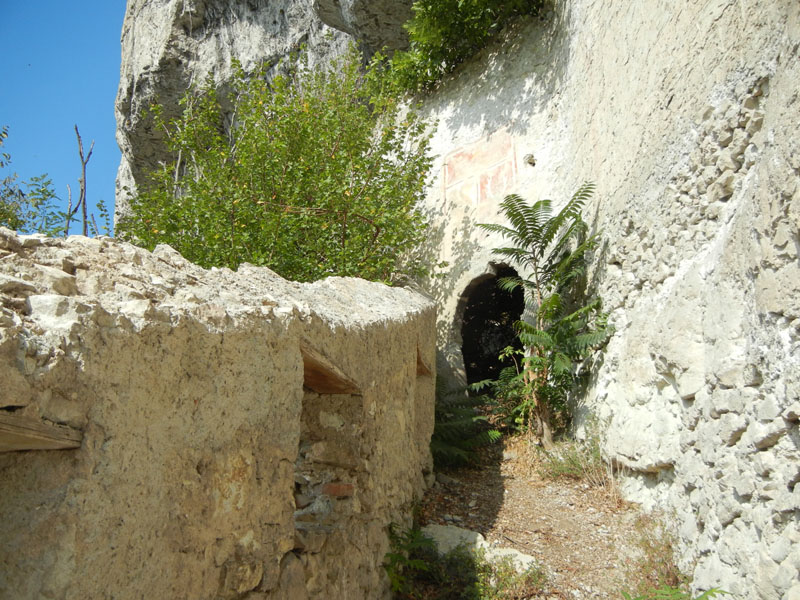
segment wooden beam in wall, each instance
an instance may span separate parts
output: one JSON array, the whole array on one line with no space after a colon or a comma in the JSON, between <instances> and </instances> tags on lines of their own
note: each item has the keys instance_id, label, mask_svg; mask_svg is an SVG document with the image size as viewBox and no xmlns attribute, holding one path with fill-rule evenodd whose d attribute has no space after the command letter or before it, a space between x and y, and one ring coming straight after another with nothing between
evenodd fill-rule
<instances>
[{"instance_id":1,"label":"wooden beam in wall","mask_svg":"<svg viewBox=\"0 0 800 600\"><path fill-rule=\"evenodd\" d=\"M361 395L362 391L353 379L349 377L331 361L320 352L314 349L305 342L301 342L300 348L304 365L304 387L321 394L342 394Z\"/></svg>"},{"instance_id":2,"label":"wooden beam in wall","mask_svg":"<svg viewBox=\"0 0 800 600\"><path fill-rule=\"evenodd\" d=\"M431 369L426 365L421 356L419 348L417 348L417 365L416 363L417 368L416 373L418 376L423 375L431 375L432 373Z\"/></svg>"},{"instance_id":3,"label":"wooden beam in wall","mask_svg":"<svg viewBox=\"0 0 800 600\"><path fill-rule=\"evenodd\" d=\"M0 452L28 450L54 450L80 448L83 436L82 432L68 427L48 423L36 418L16 415L8 412L0 411Z\"/></svg>"}]
</instances>

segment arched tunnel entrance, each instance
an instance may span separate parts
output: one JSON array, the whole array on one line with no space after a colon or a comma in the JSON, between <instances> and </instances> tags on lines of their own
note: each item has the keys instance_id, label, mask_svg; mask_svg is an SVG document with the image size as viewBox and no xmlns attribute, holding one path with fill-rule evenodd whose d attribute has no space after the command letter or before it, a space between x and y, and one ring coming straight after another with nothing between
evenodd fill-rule
<instances>
[{"instance_id":1,"label":"arched tunnel entrance","mask_svg":"<svg viewBox=\"0 0 800 600\"><path fill-rule=\"evenodd\" d=\"M514 269L506 265L492 265L494 273L488 273L472 281L463 292L460 302L463 308L461 329L462 349L466 376L468 384L487 379L496 379L503 368L512 364L511 359L502 364L498 357L502 350L508 346L521 347L513 328L515 322L520 320L524 307L524 295L521 288L517 288L511 293L501 290L497 284L499 278L519 275Z\"/></svg>"}]
</instances>

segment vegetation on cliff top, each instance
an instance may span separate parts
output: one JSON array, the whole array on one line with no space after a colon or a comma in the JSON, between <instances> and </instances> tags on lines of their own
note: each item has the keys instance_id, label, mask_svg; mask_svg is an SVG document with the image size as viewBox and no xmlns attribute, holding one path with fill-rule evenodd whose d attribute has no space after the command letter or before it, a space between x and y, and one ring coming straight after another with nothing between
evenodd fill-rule
<instances>
[{"instance_id":1,"label":"vegetation on cliff top","mask_svg":"<svg viewBox=\"0 0 800 600\"><path fill-rule=\"evenodd\" d=\"M155 172L131 200L132 214L119 223L119 234L149 248L166 242L198 265L236 267L243 262L271 268L286 278L307 282L335 274L387 281L398 275L417 275L425 266L413 254L426 235L426 220L418 208L431 164L429 153L429 124L411 111L403 112L395 90L379 64L363 72L359 53L352 49L344 58L326 70L311 71L302 59L292 62L290 75L279 75L269 82L262 72L249 76L240 69L233 82L233 126L226 122L221 99L211 80L200 90L189 90L182 100L183 115L168 122L158 106L153 107L156 125L163 130L172 159Z\"/></svg>"},{"instance_id":2,"label":"vegetation on cliff top","mask_svg":"<svg viewBox=\"0 0 800 600\"><path fill-rule=\"evenodd\" d=\"M0 180L0 226L7 227L23 234L39 233L51 236L69 235L71 222L81 220L84 235L100 235L101 229L98 225L94 213L88 209L86 194L86 168L92 153L92 148L85 154L82 140L76 124L75 129L81 163L81 174L79 178L79 199L73 203L71 188L67 185L69 197L66 211L58 210L54 202L58 199L51 180L47 174L37 175L21 182L16 172L7 172ZM1 150L8 135L8 127L3 125L0 129L0 170L8 169L12 163L10 153ZM101 220L103 233L111 234L110 213L101 199L95 206Z\"/></svg>"},{"instance_id":3,"label":"vegetation on cliff top","mask_svg":"<svg viewBox=\"0 0 800 600\"><path fill-rule=\"evenodd\" d=\"M405 25L409 35L409 50L395 52L390 61L394 77L403 88L413 92L429 90L444 76L481 49L515 18L525 15L541 15L547 0L415 0L412 6L413 16Z\"/></svg>"}]
</instances>

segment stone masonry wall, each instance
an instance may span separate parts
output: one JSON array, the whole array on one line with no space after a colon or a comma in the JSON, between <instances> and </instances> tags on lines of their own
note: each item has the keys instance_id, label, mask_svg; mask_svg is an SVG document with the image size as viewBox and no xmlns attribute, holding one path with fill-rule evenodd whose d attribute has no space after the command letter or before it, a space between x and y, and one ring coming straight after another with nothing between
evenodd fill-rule
<instances>
[{"instance_id":1,"label":"stone masonry wall","mask_svg":"<svg viewBox=\"0 0 800 600\"><path fill-rule=\"evenodd\" d=\"M800 595L800 434L797 429L800 412L800 146L795 136L800 119L800 5L794 2L758 3L740 1L604 3L591 0L560 2L550 19L523 23L454 74L425 103L427 113L440 121L432 146L441 159L426 205L438 226L438 258L451 262L447 274L431 285L439 303L439 341L451 376L463 375L459 309L469 285L492 269L492 249L504 241L474 228L475 223L497 221L497 203L509 192L564 202L584 180L597 183L597 194L584 216L604 236L590 276L617 330L594 369L591 387L578 404L579 415L594 413L606 427L606 448L613 461L626 470L624 485L628 498L667 512L680 538L680 565L693 575L696 589L719 586L742 598L789 599Z\"/></svg>"},{"instance_id":2,"label":"stone masonry wall","mask_svg":"<svg viewBox=\"0 0 800 600\"><path fill-rule=\"evenodd\" d=\"M433 425L434 308L431 302L412 292L354 279L330 279L312 284L293 284L264 269L244 265L237 271L200 269L164 245L152 253L113 240L72 237L65 241L18 235L0 228L0 446L6 442L6 422L20 420L78 435L77 449L0 452L0 597L17 599L138 598L382 598L389 593L381 563L388 548L387 525L408 520L410 504L421 495L431 464L428 445Z\"/></svg>"}]
</instances>

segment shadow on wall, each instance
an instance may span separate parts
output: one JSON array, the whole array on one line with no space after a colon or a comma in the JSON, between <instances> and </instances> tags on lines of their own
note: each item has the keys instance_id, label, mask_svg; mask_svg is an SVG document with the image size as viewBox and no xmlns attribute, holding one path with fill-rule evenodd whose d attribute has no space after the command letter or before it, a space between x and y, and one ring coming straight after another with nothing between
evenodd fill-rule
<instances>
[{"instance_id":1,"label":"shadow on wall","mask_svg":"<svg viewBox=\"0 0 800 600\"><path fill-rule=\"evenodd\" d=\"M441 272L435 273L424 283L424 288L431 297L438 299L452 298L455 294L456 286L464 273L466 273L476 253L481 250L481 246L474 237L475 225L469 214L463 214L459 223L446 222L443 207L439 206L434 214L428 215L432 222L427 241L421 252L421 259L432 266L441 257L447 257L448 262ZM451 323L437 320L437 340L451 339Z\"/></svg>"},{"instance_id":2,"label":"shadow on wall","mask_svg":"<svg viewBox=\"0 0 800 600\"><path fill-rule=\"evenodd\" d=\"M569 62L568 15L565 3L555 3L554 8L542 18L528 17L513 25L491 45L458 69L437 92L436 97L443 104L451 104L453 109L446 123L450 130L457 131L461 128L479 126L488 132L507 126L512 134L525 133L525 125L517 119L529 112L539 111L550 103L555 92L561 88ZM468 72L477 69L481 72L479 77L470 76ZM526 56L526 60L507 60L516 56Z\"/></svg>"}]
</instances>

